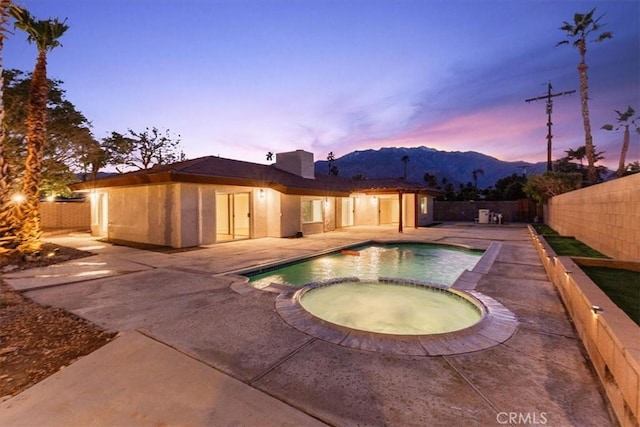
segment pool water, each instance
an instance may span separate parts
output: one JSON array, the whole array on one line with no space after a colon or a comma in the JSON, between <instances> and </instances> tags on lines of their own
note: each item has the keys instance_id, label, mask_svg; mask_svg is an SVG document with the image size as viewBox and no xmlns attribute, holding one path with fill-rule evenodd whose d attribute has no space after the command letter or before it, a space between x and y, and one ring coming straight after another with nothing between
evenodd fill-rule
<instances>
[{"instance_id":1,"label":"pool water","mask_svg":"<svg viewBox=\"0 0 640 427\"><path fill-rule=\"evenodd\" d=\"M425 286L415 286L374 282L360 282L356 281L331 284L307 290L300 296L300 303L303 308L313 315L334 324L358 330L377 333L403 335L421 335L453 332L472 326L482 319L482 311L469 300L449 291Z\"/></svg>"},{"instance_id":2,"label":"pool water","mask_svg":"<svg viewBox=\"0 0 640 427\"><path fill-rule=\"evenodd\" d=\"M357 277L363 280L376 280L380 277L393 277L411 279L443 284L450 287L465 269L472 270L482 255L482 252L442 245L430 244L377 244L351 249L349 254L335 253L285 266L250 276L251 286L262 288L274 283L302 286L308 283L339 277Z\"/></svg>"}]
</instances>

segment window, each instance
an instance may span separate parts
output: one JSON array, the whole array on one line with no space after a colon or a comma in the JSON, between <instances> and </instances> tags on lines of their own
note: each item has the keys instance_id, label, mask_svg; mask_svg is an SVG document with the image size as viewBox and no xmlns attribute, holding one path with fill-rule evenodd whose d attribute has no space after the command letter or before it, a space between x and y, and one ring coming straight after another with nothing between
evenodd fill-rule
<instances>
[{"instance_id":1,"label":"window","mask_svg":"<svg viewBox=\"0 0 640 427\"><path fill-rule=\"evenodd\" d=\"M322 222L322 199L316 199L314 200L303 200L301 205L302 215L302 223Z\"/></svg>"},{"instance_id":2,"label":"window","mask_svg":"<svg viewBox=\"0 0 640 427\"><path fill-rule=\"evenodd\" d=\"M427 214L428 212L428 196L421 196L420 199L420 208L421 214Z\"/></svg>"}]
</instances>

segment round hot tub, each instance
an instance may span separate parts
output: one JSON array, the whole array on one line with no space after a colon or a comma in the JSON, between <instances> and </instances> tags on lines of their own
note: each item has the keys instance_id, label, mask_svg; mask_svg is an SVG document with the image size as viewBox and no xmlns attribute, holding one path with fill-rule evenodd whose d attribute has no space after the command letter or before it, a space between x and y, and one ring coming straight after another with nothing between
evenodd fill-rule
<instances>
[{"instance_id":1,"label":"round hot tub","mask_svg":"<svg viewBox=\"0 0 640 427\"><path fill-rule=\"evenodd\" d=\"M447 333L467 328L479 322L483 314L481 306L462 294L438 287L401 281L345 281L337 283L322 284L305 288L299 295L300 305L310 314L333 324L357 330L384 334L403 335L421 335Z\"/></svg>"},{"instance_id":2,"label":"round hot tub","mask_svg":"<svg viewBox=\"0 0 640 427\"><path fill-rule=\"evenodd\" d=\"M516 317L496 300L474 290L456 290L443 285L414 280L395 278L383 278L361 281L356 276L311 283L295 291L279 293L275 304L277 312L286 323L311 336L341 346L376 352L406 355L433 356L465 353L489 348L504 342L515 332L517 324Z\"/></svg>"}]
</instances>

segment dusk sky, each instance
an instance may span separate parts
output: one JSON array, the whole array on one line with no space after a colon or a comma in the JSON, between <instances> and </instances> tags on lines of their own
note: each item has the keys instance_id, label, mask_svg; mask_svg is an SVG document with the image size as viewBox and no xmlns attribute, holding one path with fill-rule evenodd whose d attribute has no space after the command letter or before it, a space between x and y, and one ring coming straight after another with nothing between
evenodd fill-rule
<instances>
[{"instance_id":1,"label":"dusk sky","mask_svg":"<svg viewBox=\"0 0 640 427\"><path fill-rule=\"evenodd\" d=\"M614 38L588 47L591 121L596 148L605 152L605 165L616 169L623 133L600 130L602 124L615 122L614 109L625 110L629 104L640 114L640 1L416 0L16 0L37 18L67 18L68 29L60 46L48 55L48 77L62 80L68 100L92 122L94 135L99 141L112 131L141 130L155 126L180 136L188 159L208 155L266 163L265 153L303 149L313 152L316 160L323 160L331 150L337 158L351 151L394 146L424 146L447 151L477 151L505 160L546 161L546 117L544 101L525 103L524 99L545 95L549 80L557 92L577 90L576 94L554 98L553 159L564 156L564 150L585 145L580 106L577 50L569 45L555 47L566 35L558 28L576 12L585 13L596 6L605 30L614 32ZM18 31L5 42L3 67L32 72L37 54L36 46L27 44L25 34ZM640 159L640 136L634 133L627 163Z\"/></svg>"}]
</instances>

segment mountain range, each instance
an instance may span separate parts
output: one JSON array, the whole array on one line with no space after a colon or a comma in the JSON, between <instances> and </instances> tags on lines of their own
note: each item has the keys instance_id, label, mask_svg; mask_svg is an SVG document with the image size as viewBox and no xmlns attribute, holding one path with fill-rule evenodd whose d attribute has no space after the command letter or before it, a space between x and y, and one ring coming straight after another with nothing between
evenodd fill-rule
<instances>
[{"instance_id":1,"label":"mountain range","mask_svg":"<svg viewBox=\"0 0 640 427\"><path fill-rule=\"evenodd\" d=\"M404 176L405 163L402 157L409 156L406 165L406 181L424 183L425 172L436 176L438 184L442 183L443 177L457 188L461 184L465 185L469 182L473 183L473 171L477 171L477 186L482 189L495 184L498 179L517 174L543 173L546 169L546 162L531 163L523 161L508 162L499 160L493 157L473 151L462 152L458 151L452 152L444 151L423 146L410 148L396 147L388 147L375 150L371 149L352 152L334 160L332 165L337 167L339 175L350 178L359 175L369 178L396 178ZM329 170L328 160L315 161L315 172L321 174L327 174Z\"/></svg>"}]
</instances>

